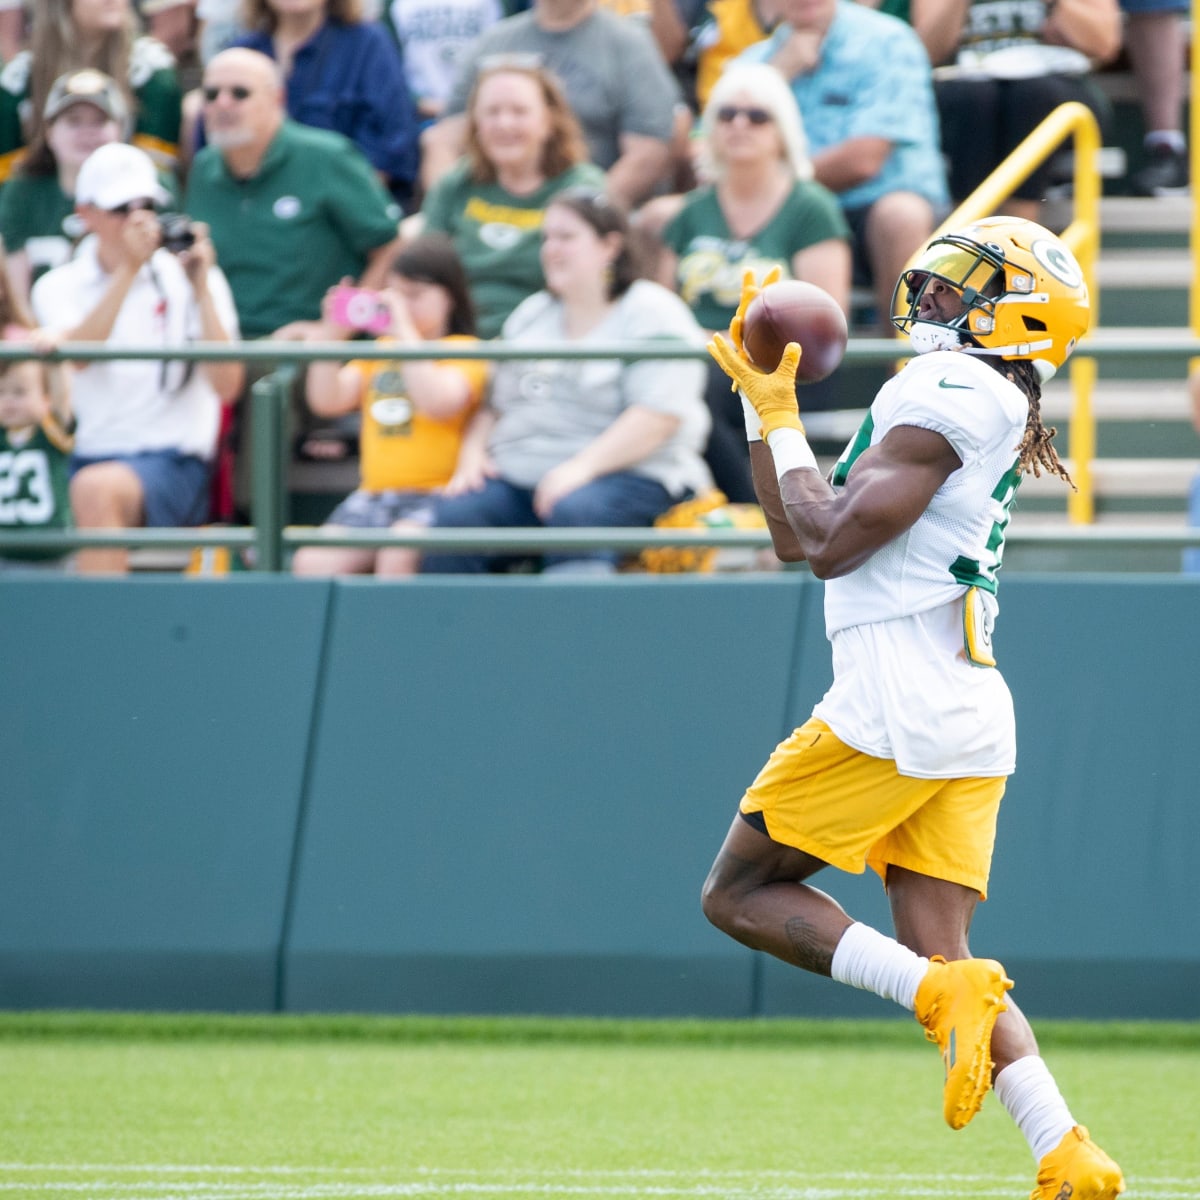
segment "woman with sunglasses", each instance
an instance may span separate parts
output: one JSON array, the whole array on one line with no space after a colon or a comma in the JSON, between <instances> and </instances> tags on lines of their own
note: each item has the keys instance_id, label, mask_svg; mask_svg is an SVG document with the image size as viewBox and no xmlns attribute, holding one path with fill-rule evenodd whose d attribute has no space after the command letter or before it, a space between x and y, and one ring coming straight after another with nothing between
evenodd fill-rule
<instances>
[{"instance_id":1,"label":"woman with sunglasses","mask_svg":"<svg viewBox=\"0 0 1200 1200\"><path fill-rule=\"evenodd\" d=\"M701 454L710 421L702 399L705 368L700 360L535 359L509 360L498 367L490 400L468 428L454 478L431 508L433 527L646 527L674 504L712 488ZM671 291L638 276L627 218L601 191L572 188L555 196L547 207L542 226L541 258L547 287L524 301L504 324L503 339L510 345L581 347L649 341L697 345L703 335L685 305ZM421 563L425 573L478 573L501 568L506 559L472 553L428 553ZM615 571L621 556L613 550L554 552L542 560L546 571Z\"/></svg>"},{"instance_id":2,"label":"woman with sunglasses","mask_svg":"<svg viewBox=\"0 0 1200 1200\"><path fill-rule=\"evenodd\" d=\"M705 330L724 330L737 309L744 274L749 270L759 279L777 265L785 278L796 278L822 286L849 312L851 281L851 236L834 194L815 181L800 114L788 85L775 69L765 64L730 65L716 82L701 116L698 173L705 182L688 194L659 201L659 222L665 211L675 210L661 234L664 245L657 270L658 281L678 291ZM754 503L741 405L715 363L710 369L707 399L713 414L713 431L706 454L718 486L733 502ZM806 412L822 406L818 396L806 396Z\"/></svg>"},{"instance_id":3,"label":"woman with sunglasses","mask_svg":"<svg viewBox=\"0 0 1200 1200\"><path fill-rule=\"evenodd\" d=\"M67 72L91 67L115 79L124 91L133 122L131 141L151 155L160 171L174 171L178 165L182 96L172 54L160 41L141 35L139 20L130 0L39 0L34 9L29 47L0 70L0 183L6 182L25 150L41 133L45 108L54 81Z\"/></svg>"}]
</instances>

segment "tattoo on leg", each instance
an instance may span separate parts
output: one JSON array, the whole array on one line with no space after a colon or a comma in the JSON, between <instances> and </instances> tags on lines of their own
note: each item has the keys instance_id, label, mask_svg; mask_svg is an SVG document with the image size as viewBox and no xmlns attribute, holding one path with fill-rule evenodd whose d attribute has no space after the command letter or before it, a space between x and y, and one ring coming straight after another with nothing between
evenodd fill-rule
<instances>
[{"instance_id":1,"label":"tattoo on leg","mask_svg":"<svg viewBox=\"0 0 1200 1200\"><path fill-rule=\"evenodd\" d=\"M827 976L831 975L832 952L822 944L813 925L800 917L792 917L785 924L785 931L795 965L809 971Z\"/></svg>"}]
</instances>

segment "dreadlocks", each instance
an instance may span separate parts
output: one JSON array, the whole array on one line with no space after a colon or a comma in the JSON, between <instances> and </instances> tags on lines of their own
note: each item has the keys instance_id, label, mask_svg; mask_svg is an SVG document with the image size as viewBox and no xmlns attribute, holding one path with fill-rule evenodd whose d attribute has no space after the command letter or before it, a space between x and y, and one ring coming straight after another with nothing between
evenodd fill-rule
<instances>
[{"instance_id":1,"label":"dreadlocks","mask_svg":"<svg viewBox=\"0 0 1200 1200\"><path fill-rule=\"evenodd\" d=\"M1030 471L1039 478L1043 470L1061 479L1074 490L1078 490L1069 473L1061 461L1052 442L1057 433L1056 427L1047 427L1043 424L1040 406L1041 394L1040 378L1032 362L1024 359L1005 360L989 356L984 359L1025 393L1028 401L1028 413L1026 427L1017 448L1019 469L1024 473Z\"/></svg>"}]
</instances>

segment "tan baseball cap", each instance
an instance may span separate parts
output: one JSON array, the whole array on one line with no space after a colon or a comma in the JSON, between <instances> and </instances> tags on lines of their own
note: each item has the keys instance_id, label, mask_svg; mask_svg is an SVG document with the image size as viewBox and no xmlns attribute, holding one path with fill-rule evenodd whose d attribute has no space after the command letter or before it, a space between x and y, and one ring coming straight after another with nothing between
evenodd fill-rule
<instances>
[{"instance_id":1,"label":"tan baseball cap","mask_svg":"<svg viewBox=\"0 0 1200 1200\"><path fill-rule=\"evenodd\" d=\"M111 77L95 69L88 68L69 72L58 77L51 86L43 113L44 119L48 124L69 108L82 103L90 104L98 109L106 116L124 126L128 119L128 106L119 86Z\"/></svg>"}]
</instances>

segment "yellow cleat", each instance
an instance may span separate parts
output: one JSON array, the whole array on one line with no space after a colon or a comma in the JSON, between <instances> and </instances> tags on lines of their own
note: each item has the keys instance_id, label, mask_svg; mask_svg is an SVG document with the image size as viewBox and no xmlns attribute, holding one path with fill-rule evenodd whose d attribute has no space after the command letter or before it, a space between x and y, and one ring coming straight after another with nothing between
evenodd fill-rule
<instances>
[{"instance_id":1,"label":"yellow cleat","mask_svg":"<svg viewBox=\"0 0 1200 1200\"><path fill-rule=\"evenodd\" d=\"M930 967L917 990L914 1014L925 1029L927 1038L939 1046L945 1068L944 1118L953 1129L962 1129L978 1112L991 1085L992 1063L990 1048L992 1030L1000 1013L1007 1009L1003 994L1014 985L999 962L987 959L965 959L948 962L939 956L930 959Z\"/></svg>"},{"instance_id":2,"label":"yellow cleat","mask_svg":"<svg viewBox=\"0 0 1200 1200\"><path fill-rule=\"evenodd\" d=\"M1041 1160L1035 1189L1031 1192L1031 1200L1113 1200L1126 1189L1122 1173L1116 1163L1091 1140L1085 1126L1075 1126L1054 1149Z\"/></svg>"}]
</instances>

